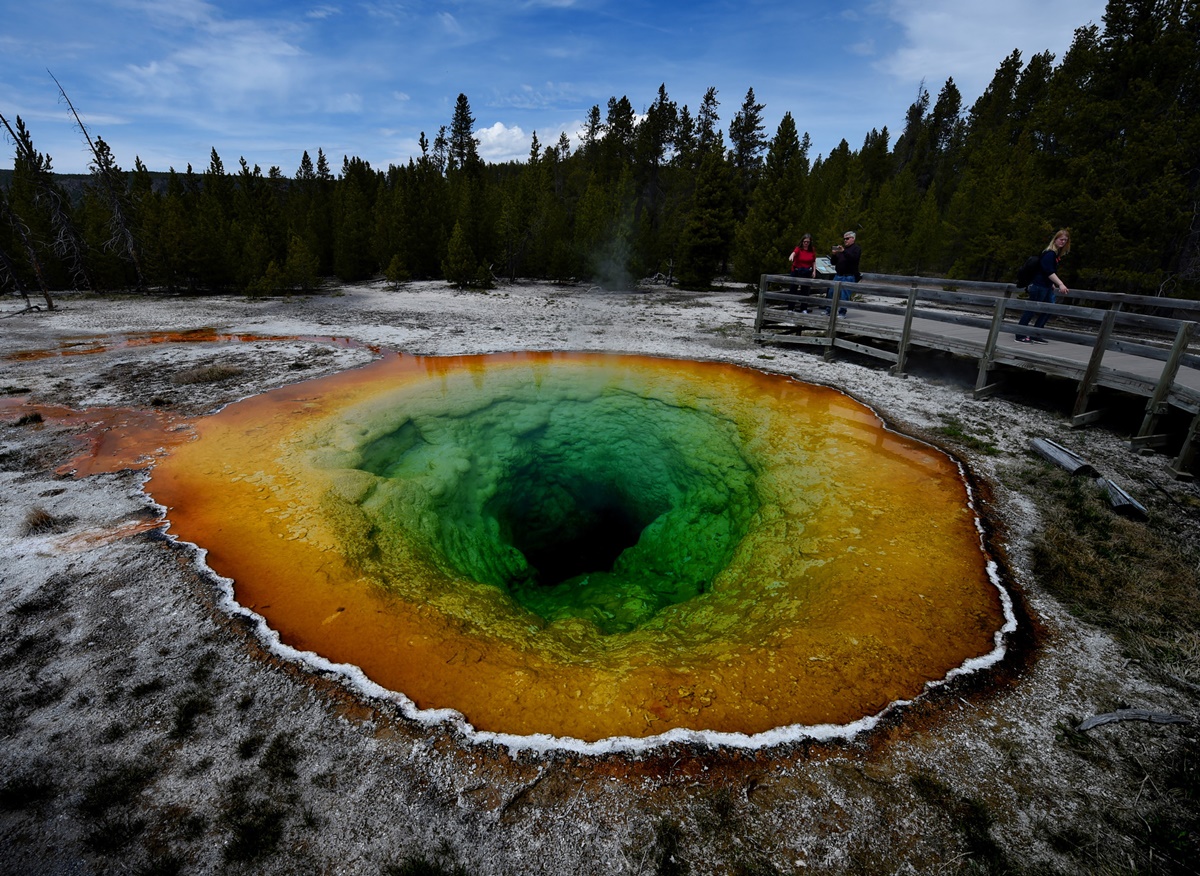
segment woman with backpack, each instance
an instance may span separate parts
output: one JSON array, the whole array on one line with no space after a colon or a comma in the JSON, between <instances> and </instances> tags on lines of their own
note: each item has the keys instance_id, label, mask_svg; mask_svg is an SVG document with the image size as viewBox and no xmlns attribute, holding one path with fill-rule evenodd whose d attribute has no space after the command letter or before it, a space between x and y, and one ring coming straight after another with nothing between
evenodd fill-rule
<instances>
[{"instance_id":1,"label":"woman with backpack","mask_svg":"<svg viewBox=\"0 0 1200 876\"><path fill-rule=\"evenodd\" d=\"M1057 275L1057 266L1062 257L1068 254L1070 249L1070 233L1068 229L1059 229L1041 254L1037 273L1028 285L1028 296L1031 301L1052 304L1056 303L1055 293L1065 296L1070 291ZM1049 343L1041 337L1018 333L1015 340L1024 343ZM1034 323L1034 328L1039 329L1043 328L1051 316L1047 313L1040 313ZM1019 326L1027 326L1035 314L1031 311L1024 311L1019 320Z\"/></svg>"}]
</instances>

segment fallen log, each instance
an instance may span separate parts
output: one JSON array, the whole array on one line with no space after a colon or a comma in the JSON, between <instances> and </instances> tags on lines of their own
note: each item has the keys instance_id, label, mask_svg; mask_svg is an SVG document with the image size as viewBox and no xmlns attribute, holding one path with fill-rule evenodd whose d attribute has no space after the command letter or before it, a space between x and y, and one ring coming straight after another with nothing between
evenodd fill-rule
<instances>
[{"instance_id":1,"label":"fallen log","mask_svg":"<svg viewBox=\"0 0 1200 876\"><path fill-rule=\"evenodd\" d=\"M1084 474L1094 477L1098 476L1098 472L1092 465L1072 451L1053 441L1042 438L1033 438L1030 443L1030 448L1049 461L1068 471L1073 475Z\"/></svg>"},{"instance_id":2,"label":"fallen log","mask_svg":"<svg viewBox=\"0 0 1200 876\"><path fill-rule=\"evenodd\" d=\"M1142 520L1148 519L1147 509L1134 499L1120 487L1109 479L1098 477L1096 481L1097 485L1104 489L1114 510L1126 516Z\"/></svg>"},{"instance_id":3,"label":"fallen log","mask_svg":"<svg viewBox=\"0 0 1200 876\"><path fill-rule=\"evenodd\" d=\"M1142 709L1120 709L1116 711L1094 716L1081 722L1078 728L1081 731L1088 731L1098 726L1121 721L1138 720L1156 724L1189 724L1194 723L1194 719L1184 716L1166 713L1160 713Z\"/></svg>"}]
</instances>

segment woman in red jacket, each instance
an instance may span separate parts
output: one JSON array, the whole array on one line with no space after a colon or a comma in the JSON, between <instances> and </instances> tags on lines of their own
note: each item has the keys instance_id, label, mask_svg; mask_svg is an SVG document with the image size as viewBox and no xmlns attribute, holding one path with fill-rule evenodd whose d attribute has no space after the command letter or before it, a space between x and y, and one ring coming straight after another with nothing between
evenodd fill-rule
<instances>
[{"instance_id":1,"label":"woman in red jacket","mask_svg":"<svg viewBox=\"0 0 1200 876\"><path fill-rule=\"evenodd\" d=\"M813 278L815 274L815 262L816 258L812 235L806 233L791 254L790 259L791 268L790 275L796 277ZM807 295L811 288L807 286L801 286L796 289L798 294ZM802 306L801 312L808 312L807 306Z\"/></svg>"}]
</instances>

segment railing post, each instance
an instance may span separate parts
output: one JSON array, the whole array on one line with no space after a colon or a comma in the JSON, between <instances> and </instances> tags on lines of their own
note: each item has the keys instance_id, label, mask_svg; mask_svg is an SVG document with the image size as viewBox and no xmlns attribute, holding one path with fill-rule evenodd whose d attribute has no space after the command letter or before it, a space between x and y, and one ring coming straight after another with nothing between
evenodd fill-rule
<instances>
[{"instance_id":1,"label":"railing post","mask_svg":"<svg viewBox=\"0 0 1200 876\"><path fill-rule=\"evenodd\" d=\"M992 362L994 361L995 351L1006 311L1006 305L1010 297L1013 286L1006 287L1004 297L997 301L984 351L979 361L979 369L973 397L977 399L982 398L994 392L998 385L988 383Z\"/></svg>"},{"instance_id":2,"label":"railing post","mask_svg":"<svg viewBox=\"0 0 1200 876\"><path fill-rule=\"evenodd\" d=\"M1197 323L1191 322L1182 322L1179 327L1174 344L1152 396L1147 403L1145 417L1137 436L1130 442L1131 448L1135 449L1160 443L1167 437L1151 434L1162 414L1166 413L1166 400Z\"/></svg>"},{"instance_id":3,"label":"railing post","mask_svg":"<svg viewBox=\"0 0 1200 876\"><path fill-rule=\"evenodd\" d=\"M1098 411L1088 412L1087 408L1090 396L1093 391L1116 319L1122 305L1121 301L1111 302L1102 320L1089 362L1079 384L1072 415L1072 426L1085 425L1098 419L1102 412Z\"/></svg>"},{"instance_id":4,"label":"railing post","mask_svg":"<svg viewBox=\"0 0 1200 876\"><path fill-rule=\"evenodd\" d=\"M896 376L906 376L904 370L906 362L907 352L910 340L912 323L914 315L918 289L918 280L914 278L909 293L901 336L899 344L897 363L890 369L892 374Z\"/></svg>"},{"instance_id":5,"label":"railing post","mask_svg":"<svg viewBox=\"0 0 1200 876\"><path fill-rule=\"evenodd\" d=\"M755 323L755 334L760 332L764 321L765 307L765 295L768 283L766 278L769 275L763 274L760 277L760 282L757 311Z\"/></svg>"},{"instance_id":6,"label":"railing post","mask_svg":"<svg viewBox=\"0 0 1200 876\"><path fill-rule=\"evenodd\" d=\"M836 335L836 327L841 298L842 281L838 280L831 289L832 300L829 307L829 320L827 332L827 346L824 356L825 361L833 361Z\"/></svg>"},{"instance_id":7,"label":"railing post","mask_svg":"<svg viewBox=\"0 0 1200 876\"><path fill-rule=\"evenodd\" d=\"M1200 436L1200 412L1192 420L1188 431L1180 451L1178 455L1171 465L1171 470L1178 479L1191 480L1193 476L1190 470L1194 457L1196 444Z\"/></svg>"}]
</instances>

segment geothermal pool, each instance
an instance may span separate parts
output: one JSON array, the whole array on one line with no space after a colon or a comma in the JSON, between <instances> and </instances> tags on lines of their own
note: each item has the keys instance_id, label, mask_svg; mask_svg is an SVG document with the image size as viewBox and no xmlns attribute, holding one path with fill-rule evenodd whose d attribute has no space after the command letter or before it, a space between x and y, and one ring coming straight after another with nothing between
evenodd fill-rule
<instances>
[{"instance_id":1,"label":"geothermal pool","mask_svg":"<svg viewBox=\"0 0 1200 876\"><path fill-rule=\"evenodd\" d=\"M196 436L159 460L145 489L167 512L171 533L206 550L206 564L231 581L238 603L261 616L289 647L358 668L375 684L404 695L420 710L456 710L478 732L507 735L543 734L590 742L615 737L647 738L681 729L760 737L779 728L847 725L874 716L963 668L997 659L1008 613L960 467L937 449L888 430L873 412L836 391L727 364L588 354L518 353L459 357L386 356L371 366L252 397L194 423Z\"/></svg>"}]
</instances>

